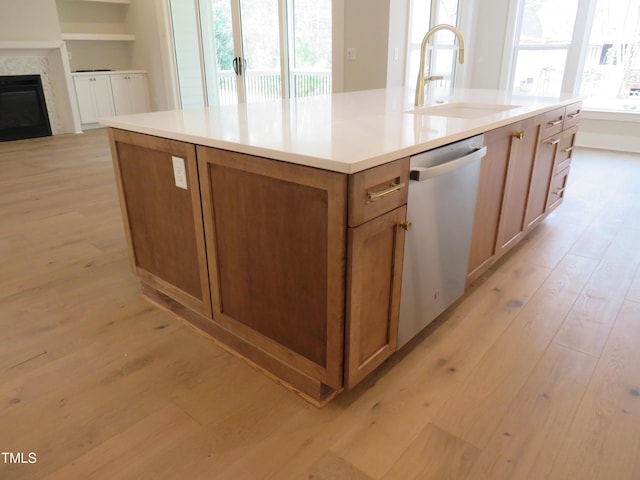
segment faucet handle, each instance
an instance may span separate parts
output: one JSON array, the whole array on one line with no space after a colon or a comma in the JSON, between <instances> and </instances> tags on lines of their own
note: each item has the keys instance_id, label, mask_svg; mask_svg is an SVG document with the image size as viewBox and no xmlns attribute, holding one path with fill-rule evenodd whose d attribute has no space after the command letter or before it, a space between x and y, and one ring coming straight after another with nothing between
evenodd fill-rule
<instances>
[{"instance_id":1,"label":"faucet handle","mask_svg":"<svg viewBox=\"0 0 640 480\"><path fill-rule=\"evenodd\" d=\"M428 76L425 78L425 82L433 81L438 80L443 80L444 78L443 76L435 75L433 76Z\"/></svg>"}]
</instances>

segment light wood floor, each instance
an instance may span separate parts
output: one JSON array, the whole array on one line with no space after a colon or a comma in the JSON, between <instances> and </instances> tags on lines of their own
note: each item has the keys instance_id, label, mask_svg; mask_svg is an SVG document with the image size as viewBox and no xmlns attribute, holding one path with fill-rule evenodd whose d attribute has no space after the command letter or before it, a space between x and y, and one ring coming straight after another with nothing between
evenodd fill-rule
<instances>
[{"instance_id":1,"label":"light wood floor","mask_svg":"<svg viewBox=\"0 0 640 480\"><path fill-rule=\"evenodd\" d=\"M190 479L536 479L640 479L640 156L580 150L575 156L565 203L434 327L419 336L354 391L344 394L320 411L222 350L211 340L143 300L125 255L125 243L106 134L99 130L82 135L0 143L0 452L36 452L35 464L5 464L0 456L0 479Z\"/></svg>"}]
</instances>

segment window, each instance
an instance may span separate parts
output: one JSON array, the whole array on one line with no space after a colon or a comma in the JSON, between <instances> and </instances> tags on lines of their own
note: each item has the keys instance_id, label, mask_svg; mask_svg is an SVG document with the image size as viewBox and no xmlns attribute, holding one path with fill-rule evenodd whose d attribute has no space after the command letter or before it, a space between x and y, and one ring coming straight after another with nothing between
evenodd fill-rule
<instances>
[{"instance_id":1,"label":"window","mask_svg":"<svg viewBox=\"0 0 640 480\"><path fill-rule=\"evenodd\" d=\"M567 56L571 45L578 4L578 0L565 0L561 2L554 0L523 0L521 8L519 35L518 41L514 50L515 62L512 84L514 93L557 96L561 92Z\"/></svg>"},{"instance_id":2,"label":"window","mask_svg":"<svg viewBox=\"0 0 640 480\"><path fill-rule=\"evenodd\" d=\"M640 0L623 0L609 1L597 0L591 30L580 87L580 94L599 99L603 99L615 97L619 99L640 98Z\"/></svg>"},{"instance_id":3,"label":"window","mask_svg":"<svg viewBox=\"0 0 640 480\"><path fill-rule=\"evenodd\" d=\"M553 0L520 0L516 19L515 38L509 87L514 93L524 95L557 95L561 93L579 94L587 96L586 105L607 110L640 110L640 0L567 0L560 2Z\"/></svg>"}]
</instances>

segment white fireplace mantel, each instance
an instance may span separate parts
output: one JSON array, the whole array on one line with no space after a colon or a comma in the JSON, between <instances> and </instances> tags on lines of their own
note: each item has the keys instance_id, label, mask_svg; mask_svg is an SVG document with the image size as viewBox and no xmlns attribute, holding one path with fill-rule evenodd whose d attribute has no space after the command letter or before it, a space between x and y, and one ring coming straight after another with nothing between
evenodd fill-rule
<instances>
[{"instance_id":1,"label":"white fireplace mantel","mask_svg":"<svg viewBox=\"0 0 640 480\"><path fill-rule=\"evenodd\" d=\"M34 72L19 71L2 72L2 65L16 65L15 59L25 59L32 57L43 59L43 72L48 78L51 88L45 88L45 97L54 134L65 133L81 133L78 109L76 104L66 45L63 41L0 41L0 74L28 74Z\"/></svg>"}]
</instances>

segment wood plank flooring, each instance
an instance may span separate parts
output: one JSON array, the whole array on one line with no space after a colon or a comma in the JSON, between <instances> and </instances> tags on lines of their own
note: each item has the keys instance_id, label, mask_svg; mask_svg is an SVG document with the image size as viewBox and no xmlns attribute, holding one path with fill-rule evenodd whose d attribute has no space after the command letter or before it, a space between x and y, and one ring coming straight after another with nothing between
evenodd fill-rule
<instances>
[{"instance_id":1,"label":"wood plank flooring","mask_svg":"<svg viewBox=\"0 0 640 480\"><path fill-rule=\"evenodd\" d=\"M565 203L502 261L457 304L361 384L319 411L217 346L215 342L145 301L129 266L106 132L96 129L84 134L0 143L0 453L0 479L235 479L492 479L638 480L640 473L640 155L578 149L574 157ZM37 455L35 463L10 463L9 453L23 453L26 462L30 451Z\"/></svg>"}]
</instances>

